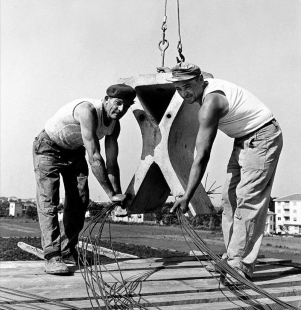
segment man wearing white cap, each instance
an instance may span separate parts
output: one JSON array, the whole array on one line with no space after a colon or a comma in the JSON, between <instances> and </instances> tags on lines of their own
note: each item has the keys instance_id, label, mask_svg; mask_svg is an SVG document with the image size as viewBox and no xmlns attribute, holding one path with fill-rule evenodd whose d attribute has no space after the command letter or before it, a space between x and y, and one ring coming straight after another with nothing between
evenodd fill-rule
<instances>
[{"instance_id":1,"label":"man wearing white cap","mask_svg":"<svg viewBox=\"0 0 301 310\"><path fill-rule=\"evenodd\" d=\"M251 278L259 251L263 235L271 191L278 161L283 143L281 130L271 111L256 97L244 89L227 81L212 78L204 79L198 66L187 63L181 63L172 68L172 76L169 80L173 82L179 94L184 100L184 104L200 104L200 109L198 114L199 122L199 129L196 141L196 156L191 168L188 184L185 193L175 203L171 211L180 207L184 213L188 210L188 205L205 172L210 156L212 147L218 128L234 140L234 147L227 168L227 178L223 189L222 204L223 209L222 224L226 252L222 257L245 278Z\"/></svg>"},{"instance_id":2,"label":"man wearing white cap","mask_svg":"<svg viewBox=\"0 0 301 310\"><path fill-rule=\"evenodd\" d=\"M89 201L88 176L88 166L85 159L85 151L87 151L88 159L92 172L109 197L111 201L122 203L126 197L121 193L119 169L117 160L118 154L118 138L120 131L119 119L123 117L133 102L137 92L131 87L124 84L119 84L108 87L104 100L86 99L79 99L71 102L64 106L51 118L46 123L45 128L35 139L33 146L34 167L37 185L37 205L39 220L42 236L42 245L44 252L46 272L52 274L63 274L69 272L66 263L77 263L76 245L78 241L78 236L84 224L85 214ZM58 224L58 217L60 174L63 180L65 189L65 200L62 226ZM99 140L105 137L106 164L101 156Z\"/></svg>"}]
</instances>

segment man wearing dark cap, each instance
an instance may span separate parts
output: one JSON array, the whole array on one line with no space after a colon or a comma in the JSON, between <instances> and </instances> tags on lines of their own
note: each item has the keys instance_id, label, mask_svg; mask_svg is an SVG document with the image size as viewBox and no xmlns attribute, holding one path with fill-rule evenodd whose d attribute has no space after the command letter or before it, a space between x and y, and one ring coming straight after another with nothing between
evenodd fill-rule
<instances>
[{"instance_id":1,"label":"man wearing dark cap","mask_svg":"<svg viewBox=\"0 0 301 310\"><path fill-rule=\"evenodd\" d=\"M278 161L283 143L281 130L271 111L257 98L243 88L226 81L213 78L203 79L200 68L193 64L185 63L180 63L172 69L172 75L170 79L174 84L179 94L184 100L184 104L198 103L201 107L198 114L199 122L199 129L196 141L196 149L197 153L191 169L188 183L185 193L176 202L171 211L179 207L185 212L188 210L188 205L205 172L210 156L212 147L218 128L234 140L234 146L227 169L227 178L223 189L222 204L223 209L222 226L226 250L223 259L246 278L251 278L259 251L264 231L271 191Z\"/></svg>"},{"instance_id":2,"label":"man wearing dark cap","mask_svg":"<svg viewBox=\"0 0 301 310\"><path fill-rule=\"evenodd\" d=\"M120 132L120 125L119 121L125 114L134 101L137 92L131 87L124 84L117 84L109 87L106 91L107 95L104 100L86 99L79 99L71 102L64 106L51 118L45 123L45 128L35 139L33 146L34 167L37 185L37 206L40 226L42 234L42 245L46 261L45 266L46 272L52 274L61 274L69 272L66 263L77 263L76 247L78 240L78 236L84 224L85 215L89 201L88 176L88 166L84 156L87 150L88 159L92 172L108 196L111 201L122 203L126 197L121 191L119 168L117 160L118 154L118 144L117 140ZM65 198L63 219L59 226L58 217L60 174L63 180L65 189ZM106 164L101 156L99 140L105 137Z\"/></svg>"}]
</instances>

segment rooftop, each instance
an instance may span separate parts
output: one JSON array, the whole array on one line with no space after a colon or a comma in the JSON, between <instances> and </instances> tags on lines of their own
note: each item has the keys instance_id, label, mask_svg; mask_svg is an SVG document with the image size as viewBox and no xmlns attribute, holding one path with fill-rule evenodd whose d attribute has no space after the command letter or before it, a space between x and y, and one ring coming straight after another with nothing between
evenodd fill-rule
<instances>
[{"instance_id":1,"label":"rooftop","mask_svg":"<svg viewBox=\"0 0 301 310\"><path fill-rule=\"evenodd\" d=\"M294 194L290 195L282 197L275 199L273 200L276 201L301 201L301 194Z\"/></svg>"}]
</instances>

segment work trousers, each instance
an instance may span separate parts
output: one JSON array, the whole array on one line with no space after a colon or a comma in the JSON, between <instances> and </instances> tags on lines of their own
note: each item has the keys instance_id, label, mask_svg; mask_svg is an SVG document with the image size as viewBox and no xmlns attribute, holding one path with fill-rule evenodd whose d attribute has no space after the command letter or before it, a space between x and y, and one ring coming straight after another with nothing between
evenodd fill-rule
<instances>
[{"instance_id":1,"label":"work trousers","mask_svg":"<svg viewBox=\"0 0 301 310\"><path fill-rule=\"evenodd\" d=\"M222 202L223 211L222 218L222 227L226 251L223 257L227 261L230 266L241 268L247 275L252 276L262 240L264 231L271 192L277 165L283 143L282 133L277 121L273 120L255 132L241 138L235 138L233 150L227 168L227 176L223 191Z\"/></svg>"},{"instance_id":2,"label":"work trousers","mask_svg":"<svg viewBox=\"0 0 301 310\"><path fill-rule=\"evenodd\" d=\"M77 243L79 234L83 227L84 223L85 215L89 201L88 176L88 166L85 157L85 148L81 147L75 150L69 150L61 148L48 137L47 133L43 130L35 139L33 145L33 154L34 168L37 186L37 208L42 237L42 244L45 258L49 259L55 255L64 256L74 251ZM65 189L65 199L62 223L58 221L59 190L60 184L60 174L62 177Z\"/></svg>"}]
</instances>

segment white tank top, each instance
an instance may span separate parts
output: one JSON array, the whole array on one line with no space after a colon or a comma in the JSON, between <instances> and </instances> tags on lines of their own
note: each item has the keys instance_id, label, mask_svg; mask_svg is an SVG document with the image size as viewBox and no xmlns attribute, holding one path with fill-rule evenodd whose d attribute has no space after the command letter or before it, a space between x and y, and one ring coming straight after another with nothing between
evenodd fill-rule
<instances>
[{"instance_id":1,"label":"white tank top","mask_svg":"<svg viewBox=\"0 0 301 310\"><path fill-rule=\"evenodd\" d=\"M226 81L218 79L204 79L209 83L204 91L202 101L203 102L207 94L218 90L224 93L229 103L229 110L227 114L219 120L218 128L230 137L235 138L242 137L254 131L273 119L273 114L261 101L249 92L242 88L236 85Z\"/></svg>"},{"instance_id":2,"label":"white tank top","mask_svg":"<svg viewBox=\"0 0 301 310\"><path fill-rule=\"evenodd\" d=\"M99 140L103 138L105 135L109 135L113 132L116 122L115 120L111 121L109 125L107 126L104 125L103 114L103 106L104 102L103 100L87 99L77 99L67 104L57 111L57 113L50 119L46 122L45 126L45 130L49 137L53 141L58 145L63 148L70 149L76 149L83 145L83 141L81 133L80 123L74 118L74 110L77 105L84 102L88 102L94 106L97 112L98 120L98 125L96 133Z\"/></svg>"}]
</instances>

